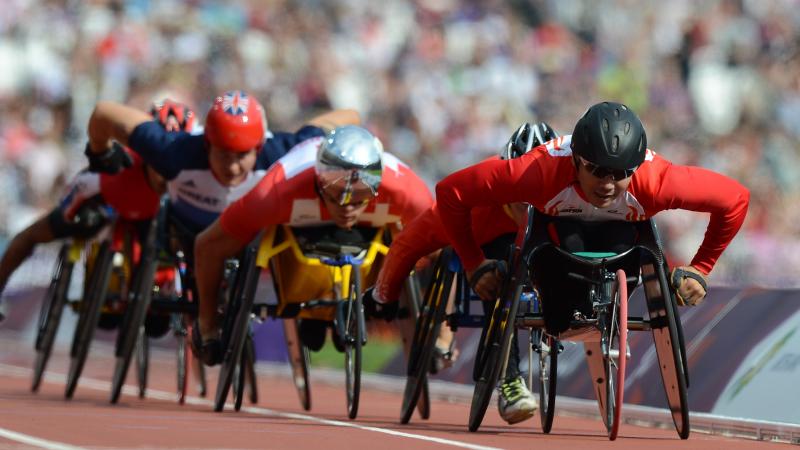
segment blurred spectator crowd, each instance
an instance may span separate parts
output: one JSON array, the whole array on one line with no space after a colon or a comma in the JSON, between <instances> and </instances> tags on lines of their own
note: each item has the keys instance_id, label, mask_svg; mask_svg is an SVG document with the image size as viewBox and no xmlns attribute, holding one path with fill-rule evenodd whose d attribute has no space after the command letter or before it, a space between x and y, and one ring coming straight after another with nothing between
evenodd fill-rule
<instances>
[{"instance_id":1,"label":"blurred spectator crowd","mask_svg":"<svg viewBox=\"0 0 800 450\"><path fill-rule=\"evenodd\" d=\"M714 283L750 283L786 287L800 284L800 0L669 0L295 0L3 0L0 19L0 244L54 204L66 180L83 166L86 122L97 99L119 100L146 110L151 101L167 96L188 102L202 118L214 95L232 88L243 88L262 100L272 129L294 129L306 118L328 108L357 108L369 128L382 138L386 147L416 168L431 185L446 174L498 152L515 128L524 121L545 120L566 135L587 106L603 99L622 101L638 112L646 125L649 147L677 163L700 165L738 179L752 191L751 206L744 228L715 269ZM695 213L665 212L658 219L674 262L687 262L701 242L707 219Z\"/></svg>"}]
</instances>

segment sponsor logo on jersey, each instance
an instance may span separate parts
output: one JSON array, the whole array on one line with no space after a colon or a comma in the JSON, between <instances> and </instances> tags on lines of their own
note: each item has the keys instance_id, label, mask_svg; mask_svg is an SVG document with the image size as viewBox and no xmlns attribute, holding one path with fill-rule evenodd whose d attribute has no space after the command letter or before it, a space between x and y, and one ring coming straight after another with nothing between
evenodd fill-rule
<instances>
[{"instance_id":1,"label":"sponsor logo on jersey","mask_svg":"<svg viewBox=\"0 0 800 450\"><path fill-rule=\"evenodd\" d=\"M180 194L190 198L198 202L208 205L213 206L217 206L221 199L199 194L201 193L194 192L184 188L181 186L178 190Z\"/></svg>"}]
</instances>

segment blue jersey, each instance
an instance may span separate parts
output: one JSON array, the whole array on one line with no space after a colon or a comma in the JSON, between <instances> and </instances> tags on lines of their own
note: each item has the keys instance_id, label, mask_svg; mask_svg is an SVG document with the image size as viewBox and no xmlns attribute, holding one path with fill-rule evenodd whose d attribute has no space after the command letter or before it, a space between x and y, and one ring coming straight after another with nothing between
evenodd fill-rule
<instances>
[{"instance_id":1,"label":"blue jersey","mask_svg":"<svg viewBox=\"0 0 800 450\"><path fill-rule=\"evenodd\" d=\"M268 136L257 157L256 165L244 182L234 186L223 186L214 176L210 168L206 141L202 134L190 134L185 132L167 133L157 121L150 121L137 126L129 138L129 147L139 154L145 162L166 179L172 208L177 218L194 230L199 231L210 225L229 204L241 197L257 184L271 165L300 143L308 139L325 135L321 128L306 125L294 133L277 132Z\"/></svg>"}]
</instances>

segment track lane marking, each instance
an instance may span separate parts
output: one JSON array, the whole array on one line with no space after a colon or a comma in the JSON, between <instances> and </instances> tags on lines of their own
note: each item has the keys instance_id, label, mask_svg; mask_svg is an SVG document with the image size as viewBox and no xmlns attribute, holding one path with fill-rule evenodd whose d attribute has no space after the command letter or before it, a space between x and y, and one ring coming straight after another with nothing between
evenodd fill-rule
<instances>
[{"instance_id":1,"label":"track lane marking","mask_svg":"<svg viewBox=\"0 0 800 450\"><path fill-rule=\"evenodd\" d=\"M501 450L500 448L441 438L363 425L352 422L346 422L321 418L304 414L283 412L261 407L243 406L241 410L247 412L260 415L277 417L318 423L333 426L351 428L391 435L393 436L424 441L473 450ZM21 378L32 376L32 369L0 363L0 373ZM80 387L106 392L110 390L110 382L81 376ZM175 401L177 397L176 393L147 388L147 397L158 400ZM44 379L46 382L63 385L66 381L66 376L62 374L45 373ZM214 402L199 397L187 396L185 400L187 404L206 406L213 406ZM123 388L123 394L131 396L138 396L138 388L126 384ZM77 447L65 446L67 447L46 447L46 448L70 450L81 448Z\"/></svg>"},{"instance_id":2,"label":"track lane marking","mask_svg":"<svg viewBox=\"0 0 800 450\"><path fill-rule=\"evenodd\" d=\"M51 450L83 450L85 448L39 438L10 430L4 428L0 428L0 437L4 438L24 444Z\"/></svg>"}]
</instances>

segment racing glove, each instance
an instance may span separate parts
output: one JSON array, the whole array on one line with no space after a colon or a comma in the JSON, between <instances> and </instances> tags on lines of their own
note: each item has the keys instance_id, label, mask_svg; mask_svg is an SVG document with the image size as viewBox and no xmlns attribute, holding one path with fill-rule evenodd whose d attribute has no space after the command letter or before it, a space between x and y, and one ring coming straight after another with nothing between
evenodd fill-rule
<instances>
[{"instance_id":1,"label":"racing glove","mask_svg":"<svg viewBox=\"0 0 800 450\"><path fill-rule=\"evenodd\" d=\"M105 152L101 154L92 152L88 142L84 153L87 157L89 161L89 170L92 172L114 174L118 173L125 169L133 165L133 161L130 155L127 154L121 144L114 142L110 148Z\"/></svg>"},{"instance_id":2,"label":"racing glove","mask_svg":"<svg viewBox=\"0 0 800 450\"><path fill-rule=\"evenodd\" d=\"M374 291L374 287L369 287L362 295L362 301L364 306L365 312L368 317L381 318L388 322L393 320L398 316L399 302L383 302L377 299Z\"/></svg>"},{"instance_id":3,"label":"racing glove","mask_svg":"<svg viewBox=\"0 0 800 450\"><path fill-rule=\"evenodd\" d=\"M680 306L693 306L698 304L704 299L707 294L707 283L706 276L692 266L675 267L670 274L670 283L676 292L677 301ZM698 283L691 283L686 279L692 279Z\"/></svg>"}]
</instances>

